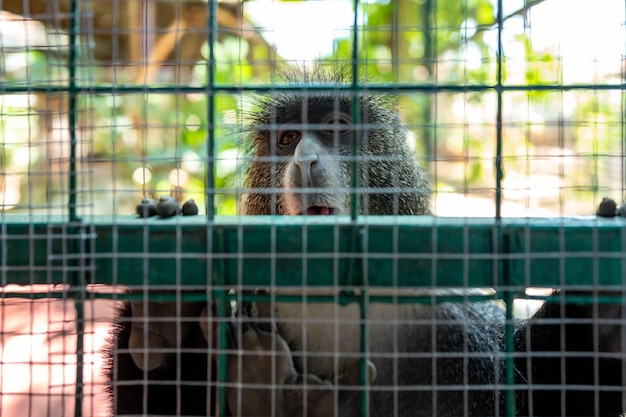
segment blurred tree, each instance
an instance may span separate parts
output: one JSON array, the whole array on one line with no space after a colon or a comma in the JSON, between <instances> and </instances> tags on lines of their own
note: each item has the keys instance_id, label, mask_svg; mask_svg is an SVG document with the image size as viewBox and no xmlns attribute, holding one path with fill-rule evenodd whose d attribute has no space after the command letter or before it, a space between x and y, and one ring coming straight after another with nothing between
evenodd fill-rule
<instances>
[{"instance_id":1,"label":"blurred tree","mask_svg":"<svg viewBox=\"0 0 626 417\"><path fill-rule=\"evenodd\" d=\"M171 67L180 72L172 76L173 80L188 80L194 65L203 58L202 49L208 38L209 2L200 0L175 1L150 1L122 0L113 2L89 0L80 0L81 14L79 33L88 35L93 42L91 51L100 66L126 66L137 67L134 81L141 83L153 83L162 65ZM217 3L218 43L230 38L242 39L250 45L248 56L242 57L251 62L255 61L254 51L258 48L265 49L271 57L273 49L246 18L242 11L243 2L224 2ZM1 3L2 9L14 14L42 22L49 30L69 32L71 2L67 0L31 0L27 2L20 0L6 0Z\"/></svg>"}]
</instances>

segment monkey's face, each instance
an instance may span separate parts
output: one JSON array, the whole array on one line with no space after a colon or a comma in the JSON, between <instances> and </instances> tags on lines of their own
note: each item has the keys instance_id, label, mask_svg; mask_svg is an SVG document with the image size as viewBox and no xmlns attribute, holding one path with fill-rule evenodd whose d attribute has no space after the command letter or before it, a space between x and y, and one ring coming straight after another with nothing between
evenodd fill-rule
<instances>
[{"instance_id":1,"label":"monkey's face","mask_svg":"<svg viewBox=\"0 0 626 417\"><path fill-rule=\"evenodd\" d=\"M248 173L248 186L269 188L274 191L269 200L260 203L260 196L248 196L244 202L244 209L261 205L266 209L268 205L277 209L274 214L297 215L305 214L321 215L345 214L349 212L350 202L350 187L352 175L350 162L354 131L351 114L350 103L340 102L331 96L308 99L294 100L288 108L277 109L271 116L272 121L268 129L260 129L254 133L255 148L254 159ZM270 214L265 210L263 214Z\"/></svg>"},{"instance_id":2,"label":"monkey's face","mask_svg":"<svg viewBox=\"0 0 626 417\"><path fill-rule=\"evenodd\" d=\"M275 142L274 146L277 156L285 158L282 173L284 214L293 215L303 214L326 215L347 213L349 208L349 186L351 177L348 160L351 138L353 132L351 116L345 109L335 109L332 103L313 104L309 114L304 114L300 111L288 116L270 136Z\"/></svg>"}]
</instances>

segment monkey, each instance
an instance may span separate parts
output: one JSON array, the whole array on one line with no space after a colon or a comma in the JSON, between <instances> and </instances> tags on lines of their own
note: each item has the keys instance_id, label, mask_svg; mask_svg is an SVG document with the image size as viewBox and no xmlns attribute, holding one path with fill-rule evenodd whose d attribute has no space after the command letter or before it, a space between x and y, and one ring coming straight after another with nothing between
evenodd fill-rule
<instances>
[{"instance_id":1,"label":"monkey","mask_svg":"<svg viewBox=\"0 0 626 417\"><path fill-rule=\"evenodd\" d=\"M352 123L355 101L350 95L339 92L294 91L263 96L247 115L249 139L252 157L244 179L244 190L252 190L242 196L241 213L254 215L342 214L348 214L350 200L348 192L354 176L358 174L361 188L369 192L360 194L361 212L365 214L425 215L429 213L430 187L427 176L417 164L407 144L408 131L385 97L365 95L358 96L357 104L361 122L358 127ZM496 367L494 358L503 337L502 330L482 332L465 329L472 326L470 316L480 327L483 320L503 321L502 309L490 307L474 311L474 306L468 305L464 312L455 305L434 309L424 305L402 304L395 306L372 303L367 316L375 320L368 327L371 359L379 371L378 384L391 385L396 381L404 385L418 385L430 380L433 372L447 375L436 379L447 384L462 384L464 373L471 372L477 379L477 386L495 383L494 376L478 370ZM324 356L306 355L301 367L322 377L329 377L342 371L347 364L347 357L360 351L359 309L356 305L332 308L327 305L284 303L276 306L276 318L279 322L281 334L300 352L321 352ZM463 402L462 393L447 389L438 394L439 406L433 407L430 391L437 388L432 386L421 391L372 391L371 415L390 415L390 404L398 403L402 414L405 403L412 404L425 416ZM282 74L280 80L288 85L349 85L345 72L315 67L309 70L297 68ZM440 360L434 368L430 358L413 357L416 352L429 353L434 345L453 356L459 356L463 349L480 349L465 371L461 360ZM478 390L470 392L470 405L496 402L494 393ZM358 136L359 173L352 173L350 157L352 146L350 135ZM450 321L433 331L432 325L411 323L415 317L425 323L436 319ZM339 347L341 359L337 370L334 364L335 345ZM375 355L393 352L398 356L390 360ZM312 317L317 319L315 323L307 323L305 338L303 322ZM462 336L454 344L447 335ZM286 318L293 320L289 325L280 322ZM275 163L262 159L276 156ZM405 365L393 370L398 360ZM386 331L395 324L393 334ZM405 375L407 368L416 370ZM463 334L469 335L464 344ZM357 133L359 126L367 126Z\"/></svg>"},{"instance_id":2,"label":"monkey","mask_svg":"<svg viewBox=\"0 0 626 417\"><path fill-rule=\"evenodd\" d=\"M242 215L348 215L352 198L357 198L360 215L430 215L431 186L427 175L408 145L408 131L396 109L394 99L367 92L351 93L351 79L346 71L319 66L292 68L277 76L277 81L294 89L271 91L255 97L245 113L244 142L248 158L238 210ZM403 303L368 303L366 344L367 358L376 370L376 378L368 388L369 416L504 416L506 392L505 312L497 301L479 302ZM626 394L621 388L624 384L624 314L619 304L594 309L549 301L530 319L514 321L514 399L518 414L539 416L618 415L625 411ZM298 303L280 302L260 307L270 321L276 322L279 339L289 345L295 373L321 381L337 381L338 376L349 374L355 357L361 357L360 309L356 304ZM160 406L158 401L203 403L201 409L191 410L185 415L211 415L206 405L207 397L213 401L214 392L203 386L198 392L180 384L168 392L162 391L158 381L140 389L150 377L177 382L171 372L187 372L197 358L201 365L190 378L208 383L217 377L207 372L207 354L200 358L129 355L134 339L128 322L111 338L120 350L108 366L117 372L107 375L113 386L119 381L131 381L136 403L147 403L148 410L159 410L159 414L175 414ZM206 346L207 339L198 326L182 333L182 346ZM359 396L352 396L335 406L350 415L362 412ZM337 288L313 289L273 289L279 294L337 294ZM474 293L468 290L435 288L410 294L470 296ZM618 319L615 328L590 326L591 319ZM127 404L130 400L122 397L123 385L112 398L112 402ZM155 339L150 349L171 348L170 342ZM118 408L116 413L142 413L145 408ZM404 290L386 289L383 295L402 296ZM579 372L576 358L584 356L585 369ZM122 318L136 317L128 308L120 313ZM256 365L250 363L245 370L253 372ZM610 388L607 392L593 387L602 385ZM189 315L199 314L198 305ZM575 384L570 390L563 387L568 383ZM357 161L351 154L357 149ZM306 88L324 86L329 89Z\"/></svg>"},{"instance_id":3,"label":"monkey","mask_svg":"<svg viewBox=\"0 0 626 417\"><path fill-rule=\"evenodd\" d=\"M371 93L352 94L338 87L351 85L351 78L346 72L317 65L312 68L296 67L278 75L277 81L295 89L278 91L261 96L247 114L247 143L250 162L244 176L240 212L246 215L333 215L349 213L351 185L358 176L360 213L374 215L425 215L430 213L430 187L428 178L407 145L408 131L389 100ZM373 303L368 304L367 343L368 357L377 368L377 381L371 388L369 410L371 416L468 416L503 415L507 396L499 387L505 382L505 316L503 308L495 302L482 302L423 304L395 304ZM571 324L560 327L552 323L565 322L579 311L572 306L548 301L535 317L515 323L515 347L515 379L518 384L554 384L552 388L536 392L539 402L533 402L530 390L518 389L515 396L517 408L521 413L532 411L537 415L576 415L581 410L591 411L587 415L595 415L595 406L600 403L601 415L617 415L624 412L625 391L595 392L599 399L586 395L587 406L579 409L575 389L565 395L558 384L578 383L574 359L564 364L555 356L530 364L521 358L532 350L584 352L601 356L594 344L592 326ZM353 304L345 306L320 303L277 303L264 309L269 317L278 322L279 330L298 358L297 367L325 379L342 373L360 350L359 306ZM620 359L600 360L603 367L600 381L586 370L587 385L605 384L615 387L623 383L625 347L620 344L607 342L608 350L622 355ZM324 290L274 289L276 293L320 294L335 295L337 290L330 288ZM606 340L619 340L624 331L622 323ZM337 86L331 90L305 89L301 86ZM355 141L359 159L355 165L351 158ZM561 344L559 336L563 330L568 332L567 344ZM448 294L469 295L468 290L447 290ZM444 290L434 289L424 294L446 294ZM611 317L619 318L622 313L619 305ZM402 295L391 288L386 295ZM584 317L591 318L591 311L587 309ZM575 343L582 337L587 343ZM594 394L592 387L584 392Z\"/></svg>"},{"instance_id":4,"label":"monkey","mask_svg":"<svg viewBox=\"0 0 626 417\"><path fill-rule=\"evenodd\" d=\"M295 370L290 350L283 338L271 326L270 331L262 330L258 323L252 322L237 327L232 321L227 323L227 348L238 353L228 353L226 361L226 383L230 384L226 389L226 401L231 415L243 417L304 417L331 417L339 415L343 417L358 416L353 408L342 407L360 392L360 360L354 360L349 364L346 370L337 380L335 385L312 374L303 375ZM200 326L208 343L216 346L216 323L200 319ZM366 383L372 383L376 377L376 370L372 362L366 361ZM336 415L334 401L337 393L339 414ZM207 317L206 306L200 317Z\"/></svg>"}]
</instances>

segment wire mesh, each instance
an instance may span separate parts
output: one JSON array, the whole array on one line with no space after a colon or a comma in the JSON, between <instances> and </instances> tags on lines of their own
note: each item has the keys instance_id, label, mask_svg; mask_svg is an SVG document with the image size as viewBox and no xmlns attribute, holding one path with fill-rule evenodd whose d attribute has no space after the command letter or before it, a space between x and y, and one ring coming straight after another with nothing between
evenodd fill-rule
<instances>
[{"instance_id":1,"label":"wire mesh","mask_svg":"<svg viewBox=\"0 0 626 417\"><path fill-rule=\"evenodd\" d=\"M596 206L605 195L621 202L624 191L624 3L610 0L591 8L584 1L534 0L484 0L247 2L35 0L0 3L0 105L2 228L0 235L0 415L345 415L620 415L626 412L624 279L626 235L623 219L595 217ZM402 182L403 148L428 172L432 197L428 210L402 211L418 184ZM200 216L138 216L141 199L166 197L195 202ZM313 162L297 156L304 148L271 139L263 146L258 137L294 140L313 135L338 152ZM331 179L346 176L345 183L305 180L303 164L333 167ZM290 67L333 75L288 82L276 77ZM264 181L249 182L250 171L260 166ZM304 214L339 214L331 216L283 216L295 207ZM381 151L376 147L390 136L402 139ZM324 192L344 202L332 207Z\"/></svg>"}]
</instances>

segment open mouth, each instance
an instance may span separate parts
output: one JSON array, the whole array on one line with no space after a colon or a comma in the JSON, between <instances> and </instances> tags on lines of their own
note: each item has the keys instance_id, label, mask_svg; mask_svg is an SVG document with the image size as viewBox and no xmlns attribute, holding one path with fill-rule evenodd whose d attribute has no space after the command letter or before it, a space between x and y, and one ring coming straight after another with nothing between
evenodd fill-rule
<instances>
[{"instance_id":1,"label":"open mouth","mask_svg":"<svg viewBox=\"0 0 626 417\"><path fill-rule=\"evenodd\" d=\"M306 211L304 211L300 214L313 215L332 215L336 213L336 209L331 207L319 206L311 206L306 209Z\"/></svg>"}]
</instances>

